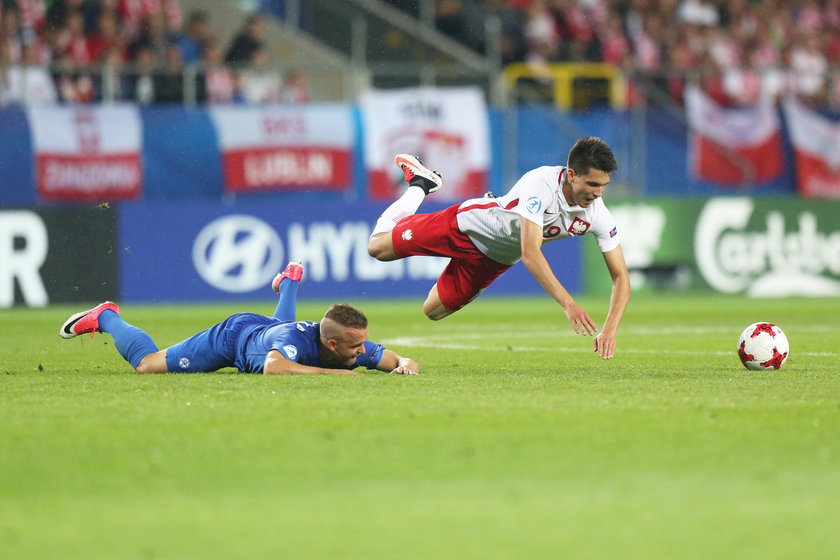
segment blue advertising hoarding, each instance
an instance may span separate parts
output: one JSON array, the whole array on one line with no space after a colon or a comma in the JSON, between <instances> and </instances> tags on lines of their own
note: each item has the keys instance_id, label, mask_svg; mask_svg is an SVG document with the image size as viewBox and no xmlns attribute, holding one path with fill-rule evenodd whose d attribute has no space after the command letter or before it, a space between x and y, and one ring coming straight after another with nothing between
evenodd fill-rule
<instances>
[{"instance_id":1,"label":"blue advertising hoarding","mask_svg":"<svg viewBox=\"0 0 840 560\"><path fill-rule=\"evenodd\" d=\"M385 205L362 203L288 201L284 203L237 202L233 204L187 201L180 203L148 203L124 204L119 207L119 260L122 300L137 302L214 301L258 299L273 295L269 286L273 276L291 260L302 261L306 269L303 292L307 298L414 297L422 301L448 260L441 258L417 257L386 263L378 262L367 254L367 241L374 224ZM565 240L545 245L545 252L559 279L572 293L581 290L582 266L581 240ZM487 289L486 295L542 293L541 287L521 264L517 264ZM438 210L440 206L425 205L420 209L427 212Z\"/></svg>"}]
</instances>

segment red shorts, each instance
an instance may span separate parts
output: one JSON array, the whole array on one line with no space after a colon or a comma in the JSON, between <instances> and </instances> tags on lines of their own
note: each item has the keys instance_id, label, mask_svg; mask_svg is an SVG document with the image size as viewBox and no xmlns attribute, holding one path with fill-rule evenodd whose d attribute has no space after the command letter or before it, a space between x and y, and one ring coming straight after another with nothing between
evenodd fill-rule
<instances>
[{"instance_id":1,"label":"red shorts","mask_svg":"<svg viewBox=\"0 0 840 560\"><path fill-rule=\"evenodd\" d=\"M500 264L482 254L465 234L459 230L456 217L459 204L444 210L430 214L416 214L405 218L398 223L392 232L392 240L395 251L400 257L419 256L433 256L450 257L451 260L438 279L437 284L438 292L442 305L453 311L460 309L476 297L500 275L512 265Z\"/></svg>"}]
</instances>

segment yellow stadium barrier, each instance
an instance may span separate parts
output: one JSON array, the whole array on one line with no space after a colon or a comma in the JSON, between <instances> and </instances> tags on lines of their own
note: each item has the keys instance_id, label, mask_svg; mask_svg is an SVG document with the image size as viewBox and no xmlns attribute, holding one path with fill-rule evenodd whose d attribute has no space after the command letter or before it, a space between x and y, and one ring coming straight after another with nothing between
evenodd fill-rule
<instances>
[{"instance_id":1,"label":"yellow stadium barrier","mask_svg":"<svg viewBox=\"0 0 840 560\"><path fill-rule=\"evenodd\" d=\"M521 80L525 79L537 81L551 81L554 104L559 108L567 109L580 108L582 98L586 100L591 100L593 95L580 95L581 91L575 92L576 86L575 82L579 80L603 80L607 82L607 92L606 97L611 107L615 109L623 109L625 105L625 84L623 76L616 66L605 63L572 63L531 64L527 63L514 63L507 66L502 73L502 78L508 99L511 92L515 91L517 83Z\"/></svg>"}]
</instances>

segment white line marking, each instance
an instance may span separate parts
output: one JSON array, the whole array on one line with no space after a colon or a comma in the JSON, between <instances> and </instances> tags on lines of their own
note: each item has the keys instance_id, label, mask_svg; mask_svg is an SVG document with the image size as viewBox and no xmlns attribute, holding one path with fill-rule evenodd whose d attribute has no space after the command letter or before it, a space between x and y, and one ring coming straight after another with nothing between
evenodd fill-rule
<instances>
[{"instance_id":1,"label":"white line marking","mask_svg":"<svg viewBox=\"0 0 840 560\"><path fill-rule=\"evenodd\" d=\"M409 347L483 351L492 350L500 350L520 352L537 352L541 351L560 352L582 352L589 353L593 352L593 348L571 347L553 347L549 345L545 347L521 346L485 346L438 341L433 337L399 337L381 341L385 346L405 346ZM617 353L644 354L711 355L723 356L736 354L735 347L730 351L701 351L664 349L645 349L623 348L619 347ZM821 357L837 357L838 353L830 352L793 352L798 356ZM465 336L457 338L474 338ZM450 340L455 337L446 337Z\"/></svg>"}]
</instances>

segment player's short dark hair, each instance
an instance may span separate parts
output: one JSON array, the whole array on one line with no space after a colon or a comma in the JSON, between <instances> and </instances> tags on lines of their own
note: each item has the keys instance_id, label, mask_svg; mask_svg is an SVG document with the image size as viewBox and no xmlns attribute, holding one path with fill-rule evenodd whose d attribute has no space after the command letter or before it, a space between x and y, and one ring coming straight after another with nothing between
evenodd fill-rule
<instances>
[{"instance_id":1,"label":"player's short dark hair","mask_svg":"<svg viewBox=\"0 0 840 560\"><path fill-rule=\"evenodd\" d=\"M570 150L568 158L568 167L574 170L577 174L584 175L588 174L591 169L595 169L610 174L617 170L618 166L614 155L609 145L599 138L595 137L585 137L579 139Z\"/></svg>"},{"instance_id":2,"label":"player's short dark hair","mask_svg":"<svg viewBox=\"0 0 840 560\"><path fill-rule=\"evenodd\" d=\"M348 328L365 329L368 325L368 319L361 311L347 304L333 304L326 313L324 319L330 319L342 327Z\"/></svg>"}]
</instances>

